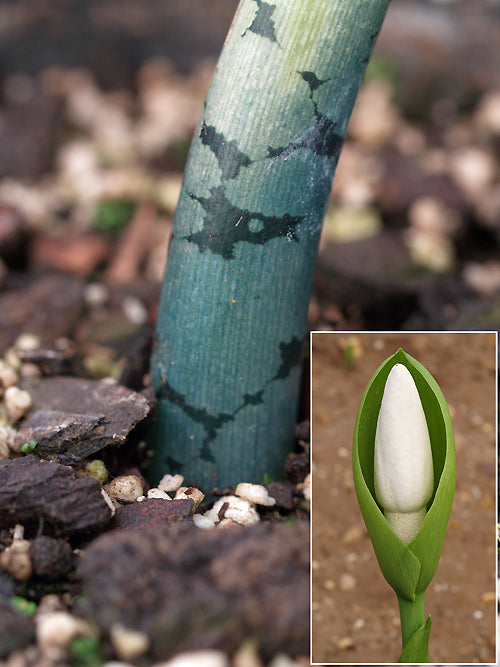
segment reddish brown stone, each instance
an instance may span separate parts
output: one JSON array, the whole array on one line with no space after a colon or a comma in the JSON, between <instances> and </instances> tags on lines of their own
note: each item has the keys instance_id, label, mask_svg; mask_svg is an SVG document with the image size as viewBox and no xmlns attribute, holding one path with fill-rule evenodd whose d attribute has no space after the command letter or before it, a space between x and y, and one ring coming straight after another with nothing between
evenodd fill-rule
<instances>
[{"instance_id":1,"label":"reddish brown stone","mask_svg":"<svg viewBox=\"0 0 500 667\"><path fill-rule=\"evenodd\" d=\"M184 520L191 516L193 509L193 502L191 499L167 500L153 498L141 502L123 506L117 509L111 526L116 529L134 529L159 526L160 527L175 522Z\"/></svg>"},{"instance_id":2,"label":"reddish brown stone","mask_svg":"<svg viewBox=\"0 0 500 667\"><path fill-rule=\"evenodd\" d=\"M55 238L44 235L40 235L34 238L31 243L31 261L34 266L48 267L85 277L89 276L92 272L107 259L111 247L108 239L98 233L72 233L61 237Z\"/></svg>"}]
</instances>

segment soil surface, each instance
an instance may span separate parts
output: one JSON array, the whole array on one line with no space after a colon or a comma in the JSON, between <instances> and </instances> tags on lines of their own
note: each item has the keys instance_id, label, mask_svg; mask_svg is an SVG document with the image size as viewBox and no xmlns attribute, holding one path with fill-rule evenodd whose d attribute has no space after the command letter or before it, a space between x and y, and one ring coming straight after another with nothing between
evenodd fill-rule
<instances>
[{"instance_id":1,"label":"soil surface","mask_svg":"<svg viewBox=\"0 0 500 667\"><path fill-rule=\"evenodd\" d=\"M448 403L454 427L457 457L457 483L455 497L439 566L427 592L426 609L433 622L430 643L431 663L495 662L495 394L495 335L488 333L314 333L312 343L312 648L313 663L379 663L396 661L400 651L400 624L396 597L380 572L355 496L351 467L352 436L359 403L366 385L380 364L400 347L423 363L439 383Z\"/></svg>"}]
</instances>

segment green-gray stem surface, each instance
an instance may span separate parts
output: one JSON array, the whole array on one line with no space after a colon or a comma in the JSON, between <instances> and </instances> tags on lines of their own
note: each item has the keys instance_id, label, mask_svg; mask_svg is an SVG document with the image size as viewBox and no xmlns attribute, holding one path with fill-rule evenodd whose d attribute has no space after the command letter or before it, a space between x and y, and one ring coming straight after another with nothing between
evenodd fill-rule
<instances>
[{"instance_id":1,"label":"green-gray stem surface","mask_svg":"<svg viewBox=\"0 0 500 667\"><path fill-rule=\"evenodd\" d=\"M390 0L242 0L223 50L191 148L175 219L162 292L152 367L152 382L159 400L159 420L152 437L155 447L152 476L157 479L166 472L180 472L204 489L247 481L261 481L265 474L280 476L285 457L292 444L308 305L319 235L334 172L356 95Z\"/></svg>"},{"instance_id":2,"label":"green-gray stem surface","mask_svg":"<svg viewBox=\"0 0 500 667\"><path fill-rule=\"evenodd\" d=\"M402 597L398 597L401 623L402 645L403 649L407 646L411 639L420 628L424 627L426 622L425 613L425 596L426 590L421 593L417 594L414 601L410 601ZM429 662L428 647L428 634L427 637L427 643L420 641L420 649L421 653L419 657L419 662Z\"/></svg>"}]
</instances>

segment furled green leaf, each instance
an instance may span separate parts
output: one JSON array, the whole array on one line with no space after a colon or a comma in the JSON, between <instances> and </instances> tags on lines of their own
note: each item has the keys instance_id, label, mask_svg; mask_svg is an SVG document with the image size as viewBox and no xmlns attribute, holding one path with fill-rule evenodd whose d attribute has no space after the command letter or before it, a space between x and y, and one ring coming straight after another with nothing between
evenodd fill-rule
<instances>
[{"instance_id":1,"label":"furled green leaf","mask_svg":"<svg viewBox=\"0 0 500 667\"><path fill-rule=\"evenodd\" d=\"M429 662L429 639L431 628L431 617L429 616L426 621L411 637L403 649L402 653L398 659L398 663L425 663Z\"/></svg>"},{"instance_id":2,"label":"furled green leaf","mask_svg":"<svg viewBox=\"0 0 500 667\"><path fill-rule=\"evenodd\" d=\"M416 594L426 589L435 573L441 552L445 532L454 494L456 471L453 431L447 404L438 385L424 366L400 349L380 366L370 381L362 398L356 422L353 446L353 471L356 494L382 573L398 596L413 600ZM396 363L403 363L412 375L421 399L428 426L434 465L434 492L428 506L428 511L419 532L410 544L405 545L389 526L376 499L374 485L374 442L378 416L388 374Z\"/></svg>"}]
</instances>

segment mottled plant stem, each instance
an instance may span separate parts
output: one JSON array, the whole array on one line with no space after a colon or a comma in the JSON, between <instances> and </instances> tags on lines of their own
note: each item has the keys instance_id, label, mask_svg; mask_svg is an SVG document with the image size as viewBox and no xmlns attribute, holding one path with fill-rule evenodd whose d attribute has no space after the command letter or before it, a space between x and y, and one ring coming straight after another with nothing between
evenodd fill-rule
<instances>
[{"instance_id":1,"label":"mottled plant stem","mask_svg":"<svg viewBox=\"0 0 500 667\"><path fill-rule=\"evenodd\" d=\"M355 98L390 0L242 0L223 50L192 144L174 224L163 287L152 366L152 379L159 401L159 421L152 437L156 447L151 474L156 479L166 472L180 472L205 489L246 481L261 481L265 474L279 475L292 442L309 296L321 225L337 161Z\"/></svg>"}]
</instances>

